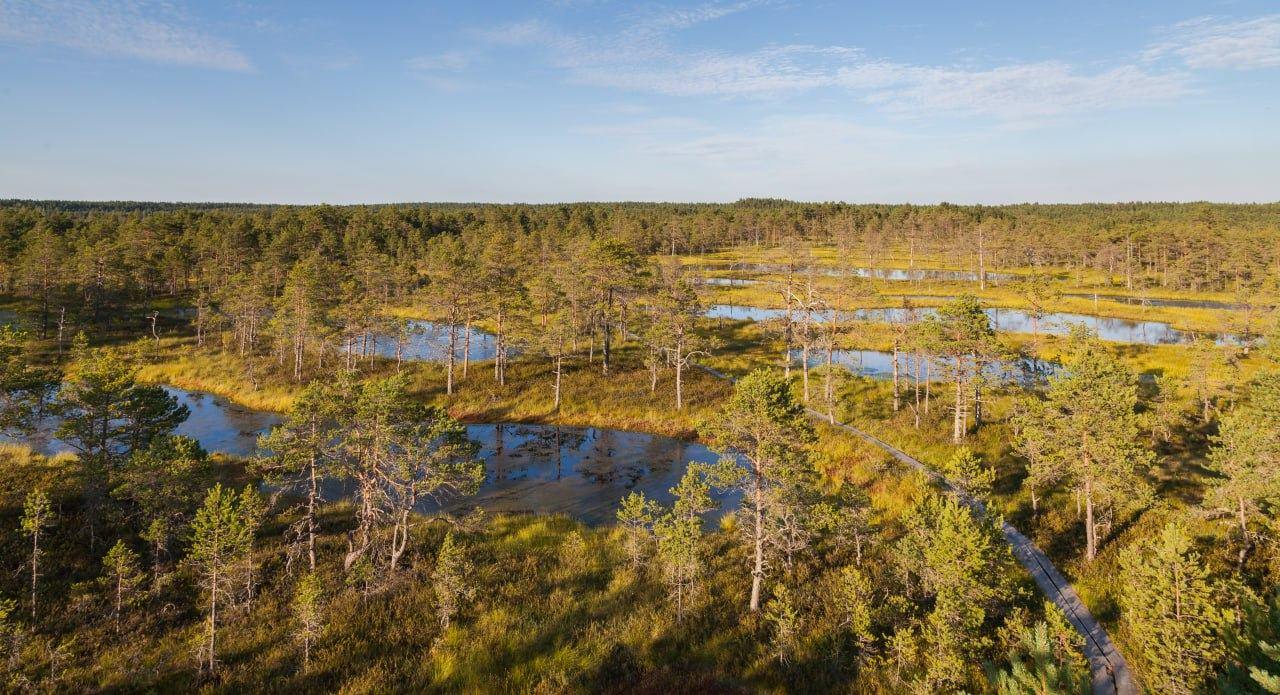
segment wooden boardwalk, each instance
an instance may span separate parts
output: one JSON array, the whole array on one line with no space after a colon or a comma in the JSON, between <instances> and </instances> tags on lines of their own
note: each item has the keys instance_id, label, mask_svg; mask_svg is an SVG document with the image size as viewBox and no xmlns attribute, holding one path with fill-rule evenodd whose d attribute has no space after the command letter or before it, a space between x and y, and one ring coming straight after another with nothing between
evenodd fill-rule
<instances>
[{"instance_id":1,"label":"wooden boardwalk","mask_svg":"<svg viewBox=\"0 0 1280 695\"><path fill-rule=\"evenodd\" d=\"M1092 688L1094 695L1136 695L1138 690L1127 663L1102 626L1093 616L1070 584L1045 554L1024 535L1008 523L1003 522L1002 533L1016 559L1031 576L1044 595L1064 613L1070 623L1084 638L1084 652L1090 666ZM923 473L951 492L956 492L946 479L917 459L875 436L847 423L830 423L826 415L814 409L808 409L809 414L816 419L854 435L884 450L900 462ZM717 378L734 381L731 376L704 365L695 366ZM984 506L978 501L961 497L962 501L982 512Z\"/></svg>"}]
</instances>

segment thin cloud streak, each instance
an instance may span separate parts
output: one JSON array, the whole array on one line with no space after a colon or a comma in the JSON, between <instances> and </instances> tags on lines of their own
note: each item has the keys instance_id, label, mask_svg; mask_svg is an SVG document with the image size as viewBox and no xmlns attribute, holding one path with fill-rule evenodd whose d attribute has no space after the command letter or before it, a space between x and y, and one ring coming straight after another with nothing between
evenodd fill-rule
<instances>
[{"instance_id":1,"label":"thin cloud streak","mask_svg":"<svg viewBox=\"0 0 1280 695\"><path fill-rule=\"evenodd\" d=\"M1191 92L1189 73L1176 70L1152 70L1128 64L1086 73L1060 61L1011 64L984 69L956 66L913 65L869 58L859 47L775 44L744 52L677 48L671 39L681 30L749 8L753 3L707 6L679 12L662 11L646 20L639 18L620 31L598 35L566 33L538 20L515 23L484 32L482 38L493 45L538 50L574 84L679 97L774 99L815 90L841 90L870 105L897 116L918 118L940 113L991 118L1007 127L1032 127L1050 119L1074 113L1113 109L1172 99Z\"/></svg>"},{"instance_id":2,"label":"thin cloud streak","mask_svg":"<svg viewBox=\"0 0 1280 695\"><path fill-rule=\"evenodd\" d=\"M98 55L132 58L151 62L232 71L251 71L252 65L248 58L231 43L205 34L188 26L169 5L135 0L106 4L98 4L81 0L0 0L0 42L51 45Z\"/></svg>"},{"instance_id":3,"label":"thin cloud streak","mask_svg":"<svg viewBox=\"0 0 1280 695\"><path fill-rule=\"evenodd\" d=\"M1168 38L1149 47L1143 55L1148 62L1171 56L1180 59L1189 67L1195 69L1228 69L1245 70L1280 67L1280 13L1248 20L1225 20L1213 17L1203 17L1179 23L1167 30Z\"/></svg>"}]
</instances>

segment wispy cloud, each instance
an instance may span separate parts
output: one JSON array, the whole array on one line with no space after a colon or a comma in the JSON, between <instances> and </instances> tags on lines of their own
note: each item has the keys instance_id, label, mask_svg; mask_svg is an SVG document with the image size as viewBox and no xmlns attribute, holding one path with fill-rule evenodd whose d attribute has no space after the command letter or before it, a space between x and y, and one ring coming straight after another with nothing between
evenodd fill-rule
<instances>
[{"instance_id":1,"label":"wispy cloud","mask_svg":"<svg viewBox=\"0 0 1280 695\"><path fill-rule=\"evenodd\" d=\"M739 97L769 99L822 89L843 91L855 99L899 116L922 116L943 113L988 117L1007 125L1026 126L1071 113L1102 110L1174 98L1190 91L1187 73L1128 64L1086 72L1059 61L1019 63L979 68L954 65L914 65L874 59L858 48L846 46L773 45L742 51L677 47L679 31L717 20L761 3L745 3L717 4L678 10L649 10L646 15L631 18L618 30L597 35L565 32L538 20L506 25L483 33L482 38L492 44L541 50L573 83L670 96Z\"/></svg>"},{"instance_id":2,"label":"wispy cloud","mask_svg":"<svg viewBox=\"0 0 1280 695\"><path fill-rule=\"evenodd\" d=\"M473 65L473 56L469 53L458 51L449 51L441 53L414 57L405 61L405 67L421 82L434 88L448 90L458 90L470 84L463 77L463 73Z\"/></svg>"},{"instance_id":3,"label":"wispy cloud","mask_svg":"<svg viewBox=\"0 0 1280 695\"><path fill-rule=\"evenodd\" d=\"M1243 70L1276 67L1280 67L1280 13L1247 20L1229 20L1213 17L1203 17L1179 23L1166 30L1167 37L1146 49L1144 56L1149 61L1171 56L1180 59L1190 68L1205 69L1238 69Z\"/></svg>"},{"instance_id":4,"label":"wispy cloud","mask_svg":"<svg viewBox=\"0 0 1280 695\"><path fill-rule=\"evenodd\" d=\"M442 71L455 72L464 70L472 64L471 56L461 51L450 51L433 55L417 56L406 61L406 66L412 70L423 71Z\"/></svg>"},{"instance_id":5,"label":"wispy cloud","mask_svg":"<svg viewBox=\"0 0 1280 695\"><path fill-rule=\"evenodd\" d=\"M168 3L129 0L107 3L97 3L80 0L0 0L0 42L54 45L97 55L128 57L153 62L234 71L252 70L250 60L230 42L208 35L190 26L184 17Z\"/></svg>"},{"instance_id":6,"label":"wispy cloud","mask_svg":"<svg viewBox=\"0 0 1280 695\"><path fill-rule=\"evenodd\" d=\"M1101 110L1176 98L1190 91L1187 75L1176 72L1153 73L1128 65L1093 73L1081 73L1063 62L1044 62L1016 64L983 70L942 67L908 66L882 62L862 64L841 70L840 81L850 88L867 90L863 100L896 113L917 116L941 112L993 117L1001 121L1025 124L1070 113Z\"/></svg>"},{"instance_id":7,"label":"wispy cloud","mask_svg":"<svg viewBox=\"0 0 1280 695\"><path fill-rule=\"evenodd\" d=\"M898 131L880 127L869 127L843 116L828 114L773 116L737 125L714 123L688 117L668 116L576 128L575 132L583 135L612 138L641 156L676 166L709 166L725 172L747 167L803 166L801 162L826 162L840 159L846 164L851 153L868 152L888 148L913 137Z\"/></svg>"}]
</instances>

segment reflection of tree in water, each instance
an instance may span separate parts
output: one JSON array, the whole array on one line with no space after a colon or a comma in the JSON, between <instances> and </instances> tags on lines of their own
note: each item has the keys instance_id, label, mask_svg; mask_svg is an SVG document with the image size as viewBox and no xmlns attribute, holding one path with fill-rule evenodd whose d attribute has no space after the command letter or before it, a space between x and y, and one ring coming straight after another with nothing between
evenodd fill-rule
<instances>
[{"instance_id":1,"label":"reflection of tree in water","mask_svg":"<svg viewBox=\"0 0 1280 695\"><path fill-rule=\"evenodd\" d=\"M558 480L567 472L572 470L579 455L578 450L592 437L588 430L555 426L520 426L516 428L516 435L527 439L519 447L519 452L508 456L526 455L532 458L532 466L554 468L554 478Z\"/></svg>"},{"instance_id":2,"label":"reflection of tree in water","mask_svg":"<svg viewBox=\"0 0 1280 695\"><path fill-rule=\"evenodd\" d=\"M639 437L631 433L608 430L597 430L590 449L582 452L582 458L578 465L578 471L585 478L598 486L615 485L621 481L625 488L630 489L640 480L646 476L649 470L647 457L631 455Z\"/></svg>"}]
</instances>

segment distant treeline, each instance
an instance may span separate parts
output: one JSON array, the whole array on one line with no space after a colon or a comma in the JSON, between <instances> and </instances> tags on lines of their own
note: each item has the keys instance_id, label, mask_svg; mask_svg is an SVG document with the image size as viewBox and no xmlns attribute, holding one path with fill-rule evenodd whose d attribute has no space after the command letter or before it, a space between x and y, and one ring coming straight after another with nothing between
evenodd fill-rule
<instances>
[{"instance_id":1,"label":"distant treeline","mask_svg":"<svg viewBox=\"0 0 1280 695\"><path fill-rule=\"evenodd\" d=\"M347 267L372 255L391 266L413 270L432 239L442 235L462 236L471 249L495 238L511 239L513 250L563 253L588 240L610 239L638 254L704 253L744 244L772 247L793 239L839 245L848 264L883 266L944 262L984 269L1039 267L1047 272L1106 271L1118 285L1200 291L1249 289L1262 283L1276 262L1280 238L1280 204L1150 203L998 206L817 204L755 199L726 204L600 203L525 205L485 204L405 204L334 206L47 201L0 201L0 287L10 294L47 297L54 291L81 295L86 303L184 293L208 273L224 277L242 272L281 278L298 260L315 253Z\"/></svg>"}]
</instances>

